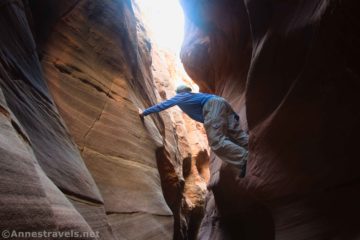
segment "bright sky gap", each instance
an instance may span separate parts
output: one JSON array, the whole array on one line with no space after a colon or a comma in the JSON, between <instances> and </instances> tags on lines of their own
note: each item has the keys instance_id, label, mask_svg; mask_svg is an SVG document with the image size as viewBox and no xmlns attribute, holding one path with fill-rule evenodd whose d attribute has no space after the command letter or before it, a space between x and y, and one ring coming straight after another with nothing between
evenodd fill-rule
<instances>
[{"instance_id":1,"label":"bright sky gap","mask_svg":"<svg viewBox=\"0 0 360 240\"><path fill-rule=\"evenodd\" d=\"M172 51L179 57L180 50L184 35L184 14L181 6L178 0L137 0L143 14L147 22L152 31L152 38L156 41L160 48Z\"/></svg>"}]
</instances>

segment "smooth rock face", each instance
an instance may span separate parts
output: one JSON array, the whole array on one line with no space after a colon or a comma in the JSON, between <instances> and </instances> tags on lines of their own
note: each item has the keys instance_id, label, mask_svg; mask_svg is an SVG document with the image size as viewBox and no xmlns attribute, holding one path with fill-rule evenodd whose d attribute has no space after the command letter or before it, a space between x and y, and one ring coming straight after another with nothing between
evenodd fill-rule
<instances>
[{"instance_id":1,"label":"smooth rock face","mask_svg":"<svg viewBox=\"0 0 360 240\"><path fill-rule=\"evenodd\" d=\"M100 231L103 239L168 239L172 237L182 239L196 235L196 224L192 224L193 216L201 215L202 197L206 192L202 178L207 178L206 167L206 158L202 144L196 149L192 148L198 141L191 130L199 128L174 110L147 118L143 125L137 115L137 107L143 108L172 95L162 80L153 82L152 60L156 58L150 55L151 44L141 35L141 29L135 19L131 1L51 1L39 1L35 5L33 1L2 1L0 5L0 47L0 67L1 105L0 109L1 193L1 227L7 229ZM236 171L213 156L211 162L210 192L207 197L206 215L199 233L199 239L359 239L358 218L359 213L357 144L359 133L359 86L358 7L356 1L297 1L293 2L249 0L202 1L182 0L188 18L187 35L182 56L185 68L204 90L214 92L227 98L240 115L242 126L250 131L250 157L247 178L236 181ZM40 5L52 6L56 14L44 17Z\"/></svg>"},{"instance_id":2,"label":"smooth rock face","mask_svg":"<svg viewBox=\"0 0 360 240\"><path fill-rule=\"evenodd\" d=\"M166 216L156 215L144 213L138 213L134 213L124 214L109 214L108 218L115 235L120 239L149 239L153 240L164 239L172 239L173 235L172 231L173 229L173 219Z\"/></svg>"},{"instance_id":3,"label":"smooth rock face","mask_svg":"<svg viewBox=\"0 0 360 240\"><path fill-rule=\"evenodd\" d=\"M359 202L359 166L357 147L359 133L360 103L357 97L360 90L359 80L359 31L357 14L359 10L357 1L296 1L292 2L251 0L243 1L204 1L182 0L188 20L186 37L182 52L182 59L187 71L204 90L212 91L228 99L241 116L242 126L250 130L250 155L247 178L235 180L236 172L213 156L210 163L211 173L210 186L212 190L208 196L206 212L200 231L199 239L360 239L357 217L360 213Z\"/></svg>"},{"instance_id":4,"label":"smooth rock face","mask_svg":"<svg viewBox=\"0 0 360 240\"><path fill-rule=\"evenodd\" d=\"M88 224L69 201L64 194L76 195L94 203L101 203L102 199L93 180L81 158L76 146L72 141L53 103L41 74L41 68L35 50L35 46L21 2L10 1L5 4L5 0L1 6L0 23L3 33L0 38L1 53L0 58L1 110L1 186L1 229L18 230L30 229L35 230L46 230L50 231L72 229L76 231L92 231Z\"/></svg>"},{"instance_id":5,"label":"smooth rock face","mask_svg":"<svg viewBox=\"0 0 360 240\"><path fill-rule=\"evenodd\" d=\"M0 113L1 125L0 137L1 175L1 222L0 226L1 230L30 230L39 231L72 230L82 232L96 231L96 228L92 229L67 198L65 194L77 196L97 204L103 202L98 189L81 158L76 146L72 141L52 101L42 77L40 65L35 50L35 46L21 2L9 1L1 4L0 22L2 33L0 40L1 52L0 59L1 109Z\"/></svg>"},{"instance_id":6,"label":"smooth rock face","mask_svg":"<svg viewBox=\"0 0 360 240\"><path fill-rule=\"evenodd\" d=\"M170 66L158 62L145 31L136 13L135 3L130 1L31 1L6 1L0 4L0 26L3 33L0 37L0 168L1 188L0 195L0 229L44 230L53 231L73 230L81 232L100 231L100 239L195 239L204 206L206 187L208 155L203 130L192 121L183 117L179 110L150 116L142 123L138 115L138 108L143 109L171 95L160 97L164 91L173 92L175 86L169 86L170 75L162 75L155 71L169 72ZM201 159L201 164L196 166L195 159Z\"/></svg>"},{"instance_id":7,"label":"smooth rock face","mask_svg":"<svg viewBox=\"0 0 360 240\"><path fill-rule=\"evenodd\" d=\"M121 2L104 2L82 1L58 21L48 39L43 51L42 63L44 72L55 101L60 111L82 153L84 160L94 178L104 200L104 210L108 215L107 219L114 235L121 239L155 239L160 236L164 239L171 239L173 232L173 220L172 213L166 203L162 191L156 161L156 151L158 147L149 134L138 116L138 109L134 103L149 105L149 96L154 95L152 82L150 77L146 76L149 66L142 63L137 47L137 40L136 23L131 7ZM129 84L133 81L137 84L144 85L144 80L150 86L145 90ZM163 139L158 129L158 138Z\"/></svg>"},{"instance_id":8,"label":"smooth rock face","mask_svg":"<svg viewBox=\"0 0 360 240\"><path fill-rule=\"evenodd\" d=\"M1 76L3 93L9 107L18 120L30 139L31 145L35 155L38 160L40 165L56 185L70 194L79 195L93 200L98 202L102 201L97 188L82 159L76 146L72 141L54 105L46 84L43 80L41 69L35 50L36 46L33 39L25 14L18 5L22 3L7 3L2 9L1 20L2 28L4 33L1 37L1 60L2 67ZM67 175L66 179L61 176Z\"/></svg>"}]
</instances>

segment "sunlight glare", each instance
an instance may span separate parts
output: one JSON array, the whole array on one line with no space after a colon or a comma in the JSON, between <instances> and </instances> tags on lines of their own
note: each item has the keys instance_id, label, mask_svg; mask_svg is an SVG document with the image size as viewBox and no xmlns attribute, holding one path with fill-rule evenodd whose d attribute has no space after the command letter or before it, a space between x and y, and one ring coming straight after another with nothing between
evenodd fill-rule
<instances>
[{"instance_id":1,"label":"sunlight glare","mask_svg":"<svg viewBox=\"0 0 360 240\"><path fill-rule=\"evenodd\" d=\"M184 16L182 8L180 5L179 0L137 0L143 14L148 24L151 29L152 36L159 46L160 47L173 52L179 57L180 50L184 35Z\"/></svg>"},{"instance_id":2,"label":"sunlight glare","mask_svg":"<svg viewBox=\"0 0 360 240\"><path fill-rule=\"evenodd\" d=\"M184 37L184 28L185 23L183 10L180 4L180 0L136 0L143 19L146 22L152 41L156 42L159 49L165 50L173 54L175 58L175 63L180 74L177 79L172 79L176 87L183 84L191 85L193 92L199 92L199 88L190 78L187 74L180 60L180 53L182 44Z\"/></svg>"}]
</instances>

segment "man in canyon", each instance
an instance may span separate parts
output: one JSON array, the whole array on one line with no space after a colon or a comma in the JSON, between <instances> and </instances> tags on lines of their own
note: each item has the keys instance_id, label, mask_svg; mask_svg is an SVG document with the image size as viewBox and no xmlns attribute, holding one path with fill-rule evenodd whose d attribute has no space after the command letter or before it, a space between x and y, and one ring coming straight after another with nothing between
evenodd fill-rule
<instances>
[{"instance_id":1,"label":"man in canyon","mask_svg":"<svg viewBox=\"0 0 360 240\"><path fill-rule=\"evenodd\" d=\"M209 144L214 153L224 161L235 166L240 169L239 177L244 177L246 172L246 167L248 156L248 134L240 128L239 117L235 112L227 101L223 98L212 94L200 93L193 93L191 87L184 85L180 85L176 90L177 95L167 100L148 108L142 112L140 112L140 117L142 118L152 113L157 113L176 105L191 118L199 122L203 123L206 131Z\"/></svg>"}]
</instances>

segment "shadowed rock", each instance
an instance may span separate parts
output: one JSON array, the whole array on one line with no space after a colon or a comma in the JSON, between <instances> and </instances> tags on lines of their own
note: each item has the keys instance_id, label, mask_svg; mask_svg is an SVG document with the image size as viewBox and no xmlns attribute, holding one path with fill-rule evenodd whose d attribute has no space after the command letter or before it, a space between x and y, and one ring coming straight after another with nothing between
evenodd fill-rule
<instances>
[{"instance_id":1,"label":"shadowed rock","mask_svg":"<svg viewBox=\"0 0 360 240\"><path fill-rule=\"evenodd\" d=\"M356 224L356 217L360 212L358 205L359 177L359 164L356 144L360 129L358 123L360 119L358 95L359 89L359 49L358 4L354 1L299 1L289 2L251 0L245 1L201 1L183 0L182 3L187 14L188 22L186 37L182 52L182 59L187 71L204 89L221 95L228 99L241 116L242 126L250 130L250 155L247 177L241 180L231 179L223 173L230 170L231 166L222 166L221 160L216 158L210 163L211 169L210 187L214 190L209 194L205 216L200 232L200 239L255 239L253 234L248 235L247 229L273 228L264 239L357 239L360 234ZM258 219L260 213L266 216L263 222Z\"/></svg>"}]
</instances>

